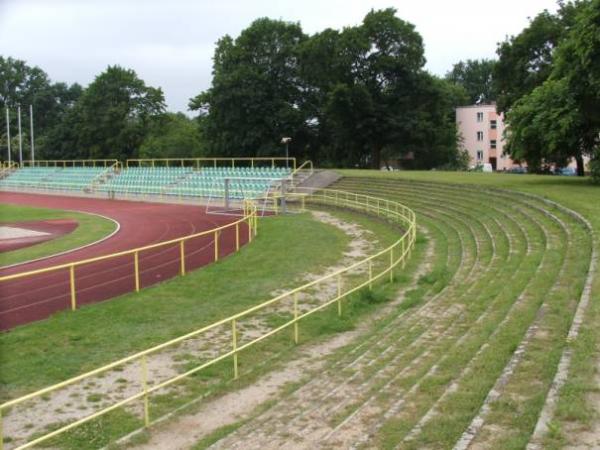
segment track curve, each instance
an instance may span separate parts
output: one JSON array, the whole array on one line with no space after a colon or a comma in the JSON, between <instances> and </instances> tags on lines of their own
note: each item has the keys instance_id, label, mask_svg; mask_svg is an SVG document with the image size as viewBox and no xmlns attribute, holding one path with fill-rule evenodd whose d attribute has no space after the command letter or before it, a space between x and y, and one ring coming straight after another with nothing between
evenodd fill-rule
<instances>
[{"instance_id":1,"label":"track curve","mask_svg":"<svg viewBox=\"0 0 600 450\"><path fill-rule=\"evenodd\" d=\"M79 211L100 214L117 221L120 225L119 231L109 238L93 245L42 260L0 270L0 276L29 271L122 251L188 235L211 229L233 221L232 217L206 214L204 208L199 206L97 199L47 195L7 193L3 191L0 195L0 202L48 208ZM68 269L2 283L0 287L2 295L0 303L0 331L33 321L43 319L56 312L70 307L70 291ZM133 259L130 255L89 264L76 269L76 290L78 305L85 305L108 299L135 289ZM145 251L139 256L141 286L146 287L176 276L180 266L179 245L174 245ZM212 262L214 258L214 238L207 236L186 241L186 269L192 270ZM235 250L235 229L223 231L219 239L219 256L227 255ZM240 245L246 244L248 232L240 232Z\"/></svg>"}]
</instances>

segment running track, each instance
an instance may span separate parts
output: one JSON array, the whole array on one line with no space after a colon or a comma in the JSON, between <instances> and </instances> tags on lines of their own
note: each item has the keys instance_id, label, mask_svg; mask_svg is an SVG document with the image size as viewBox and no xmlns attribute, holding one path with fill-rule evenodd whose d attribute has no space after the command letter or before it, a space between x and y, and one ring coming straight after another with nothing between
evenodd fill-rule
<instances>
[{"instance_id":1,"label":"running track","mask_svg":"<svg viewBox=\"0 0 600 450\"><path fill-rule=\"evenodd\" d=\"M38 269L108 254L164 241L210 229L223 225L236 219L232 216L206 215L203 207L197 206L95 199L87 198L1 192L0 203L7 203L96 213L113 219L120 223L120 230L110 238L91 246L62 255L5 269L0 269L0 276ZM61 270L3 283L0 286L0 330L6 330L22 324L46 318L55 312L70 308L70 290L68 270ZM81 266L75 270L77 302L79 306L95 303L134 290L135 285L133 256L124 256ZM180 272L179 244L141 252L139 256L140 282L142 288L175 276ZM207 236L186 241L186 272L214 261L214 240L212 236ZM222 257L235 251L235 226L220 233L218 254ZM240 244L247 242L248 228L244 224L240 228Z\"/></svg>"}]
</instances>

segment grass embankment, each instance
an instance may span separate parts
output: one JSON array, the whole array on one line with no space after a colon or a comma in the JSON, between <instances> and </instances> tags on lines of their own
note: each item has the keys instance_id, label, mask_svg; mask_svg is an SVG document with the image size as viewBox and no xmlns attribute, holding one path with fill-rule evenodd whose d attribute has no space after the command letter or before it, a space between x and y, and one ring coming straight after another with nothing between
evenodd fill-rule
<instances>
[{"instance_id":1,"label":"grass embankment","mask_svg":"<svg viewBox=\"0 0 600 450\"><path fill-rule=\"evenodd\" d=\"M274 447L298 438L299 445L310 446L314 444L340 448L370 446L380 448L452 448L480 413L483 421L474 438L476 447L518 449L527 445L555 373L586 277L591 241L590 233L577 219L555 206L511 192L488 190L480 185L468 186L419 180L408 181L395 174L388 180L378 174L372 178L356 177L342 179L334 187L403 202L416 211L419 222L428 229L438 248L447 245L447 260L434 258L432 278L444 289L438 297L433 289L426 291L421 306L391 315L387 320L376 323L364 338L338 355L339 360L317 377L317 382L283 399L258 421L251 423L220 443L222 448L245 441L258 445L266 439ZM489 400L488 411L482 411L483 403ZM498 395L489 396L495 386ZM329 393L339 388L337 396Z\"/></svg>"},{"instance_id":2,"label":"grass embankment","mask_svg":"<svg viewBox=\"0 0 600 450\"><path fill-rule=\"evenodd\" d=\"M22 389L64 379L71 375L187 332L247 308L270 297L269 293L284 287L295 287L307 272L318 273L325 267L336 263L349 243L346 235L335 227L315 222L308 214L285 217L269 218L261 221L258 238L239 253L190 275L146 290L137 295L127 295L109 302L85 308L75 314L62 314L47 321L17 329L0 340L13 357L1 376L5 386ZM300 348L294 345L289 333L282 332L240 354L240 379L233 383L231 361L225 361L209 368L182 382L176 393L151 396L151 418L157 418L194 399L219 395L231 389L250 384L261 375L296 355ZM408 271L413 269L419 258L415 257L404 275L398 275L393 285L379 288L376 294L360 293L344 303L344 315L338 318L336 305L301 322L300 333L302 342L354 327L359 317L376 309L379 303L387 299L398 286L409 282ZM58 441L50 444L68 448L97 448L142 425L140 416L120 409L69 433ZM382 222L351 213L336 211L334 215L357 223L375 233L378 241L376 249L386 247L398 238L399 231ZM195 364L192 358L183 357L182 370ZM35 367L47 367L43 374L34 371ZM274 314L273 321L282 321L281 314ZM417 254L425 242L420 238ZM94 323L96 328L89 331L89 323ZM33 375L23 380L22 375L28 373ZM21 361L14 360L19 353Z\"/></svg>"},{"instance_id":3,"label":"grass embankment","mask_svg":"<svg viewBox=\"0 0 600 450\"><path fill-rule=\"evenodd\" d=\"M261 220L258 238L240 252L185 276L143 290L139 293L126 294L110 301L84 307L79 310L58 313L46 320L22 326L0 335L0 381L5 399L33 389L46 386L181 335L243 310L269 298L269 293L278 288L292 285L294 278L308 270L326 266L336 261L348 242L347 235L332 226L316 222L308 214L290 217L265 218Z\"/></svg>"},{"instance_id":4,"label":"grass embankment","mask_svg":"<svg viewBox=\"0 0 600 450\"><path fill-rule=\"evenodd\" d=\"M548 294L551 306L542 311L541 325L554 331L532 341L520 370L505 389L511 394L493 405L490 421L508 426L514 425L513 432L502 441L494 441L499 445L518 448L526 441L536 421L550 381L554 375L570 322L571 313L580 295L590 253L591 237L588 230L582 227L571 217L561 212L552 211L568 226L570 235L552 225L551 239L561 239L546 258L552 261L546 264L555 275L554 280L545 273L537 278L549 282L565 280ZM395 180L403 186L409 185L417 192L428 184L442 190L447 188L439 183L458 185L497 188L526 192L550 199L583 215L591 224L597 237L600 232L600 188L590 185L587 179L525 175L453 173L435 172L405 172L351 171L342 171L347 175L375 179L388 185ZM597 326L600 316L600 274L594 274L591 301L578 339L572 344L573 358L567 382L560 394L556 416L545 446L556 447L569 444L569 437L588 427L595 416L592 405L585 400L597 389L595 370L600 342L600 330ZM452 408L441 406L445 412L444 424L434 420L423 435L438 433L438 437L447 431L452 414L469 415L460 393L450 397L458 413L452 413ZM486 215L495 204L489 200L486 205L484 192L478 210L480 215ZM478 372L478 380L470 392L477 392L476 386L482 386L481 379ZM510 399L527 397L529 401L517 402ZM544 292L543 281L536 293ZM560 274L555 270L563 268Z\"/></svg>"},{"instance_id":5,"label":"grass embankment","mask_svg":"<svg viewBox=\"0 0 600 450\"><path fill-rule=\"evenodd\" d=\"M94 215L82 213L42 208L38 208L8 204L0 204L0 220L4 223L8 224L16 222L49 220L58 219L69 219L77 221L78 225L74 231L58 238L28 247L0 253L0 266L10 265L59 253L92 243L110 234L116 229L116 225L113 221Z\"/></svg>"}]
</instances>

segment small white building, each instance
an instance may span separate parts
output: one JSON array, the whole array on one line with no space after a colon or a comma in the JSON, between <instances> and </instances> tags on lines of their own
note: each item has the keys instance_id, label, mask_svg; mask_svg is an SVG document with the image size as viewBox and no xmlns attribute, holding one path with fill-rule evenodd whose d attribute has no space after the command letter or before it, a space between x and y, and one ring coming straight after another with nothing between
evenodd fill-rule
<instances>
[{"instance_id":1,"label":"small white building","mask_svg":"<svg viewBox=\"0 0 600 450\"><path fill-rule=\"evenodd\" d=\"M502 114L497 114L495 103L474 105L456 108L456 119L462 148L467 150L471 158L470 165L475 166L489 163L494 170L508 170L515 165L511 158L503 155L504 142L503 133L505 128Z\"/></svg>"}]
</instances>

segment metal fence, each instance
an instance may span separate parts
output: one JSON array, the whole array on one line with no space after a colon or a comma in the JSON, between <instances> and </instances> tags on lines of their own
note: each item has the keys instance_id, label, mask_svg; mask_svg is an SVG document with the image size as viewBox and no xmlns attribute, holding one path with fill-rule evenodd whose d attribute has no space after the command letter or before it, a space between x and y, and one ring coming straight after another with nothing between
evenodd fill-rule
<instances>
[{"instance_id":1,"label":"metal fence","mask_svg":"<svg viewBox=\"0 0 600 450\"><path fill-rule=\"evenodd\" d=\"M126 366L136 377L129 391L120 397L110 396L111 403L59 427L53 430L36 433L28 441L17 445L18 449L30 448L138 400L143 403L139 413L145 427L150 426L150 400L152 395L224 360L231 359L234 379L239 376L238 359L239 354L279 332L289 328L293 329L293 341L298 344L300 321L333 305L337 305L337 313L342 316L344 300L351 294L363 288L370 288L379 280L393 280L395 270L399 265L403 268L414 246L416 238L416 219L413 211L399 203L365 195L333 190L322 190L317 192L286 194L285 198L278 198L278 202L285 201L287 210L304 210L312 205L323 205L353 210L379 217L399 225L403 231L399 238L390 246L353 264L285 292L267 301L189 333L65 381L4 403L0 405L0 431L3 415L7 421L24 402L34 401L32 408L45 408L44 402L39 400L63 389L67 389L78 383L89 382L96 377L104 377L112 371L121 370ZM175 349L190 342L197 348L202 340L210 351L202 361L180 373L170 374L159 379L149 379L148 363L155 364L151 358L161 352ZM269 323L251 334L244 334L243 322L274 306L287 320L278 324ZM324 286L333 287L318 301L314 301L315 291ZM254 208L244 218L253 222L252 229L256 230L256 217ZM227 339L219 346L215 337L219 333ZM114 384L109 384L110 394L118 389ZM139 248L129 253L135 255Z\"/></svg>"}]
</instances>

